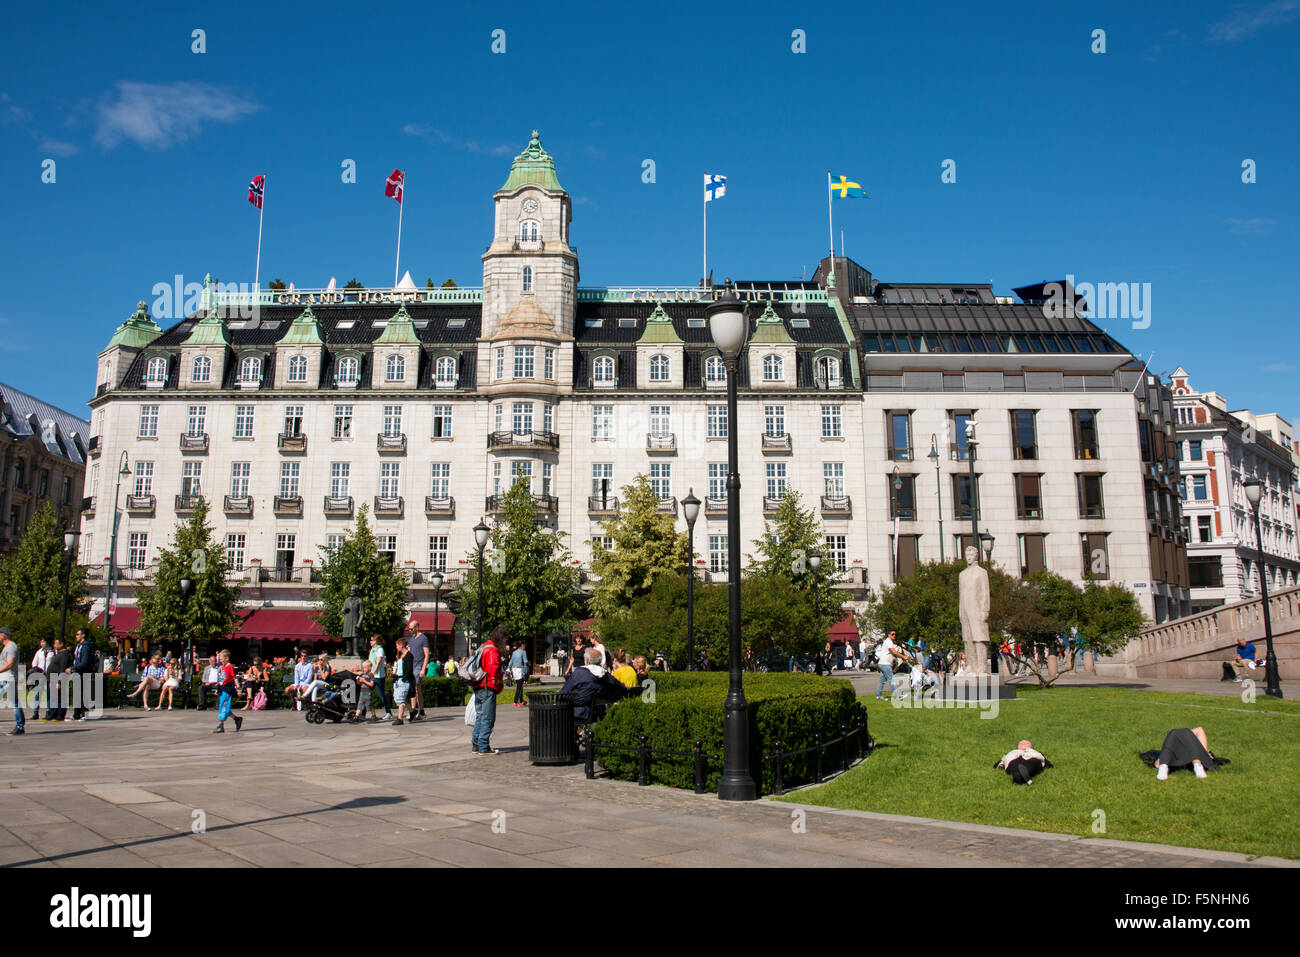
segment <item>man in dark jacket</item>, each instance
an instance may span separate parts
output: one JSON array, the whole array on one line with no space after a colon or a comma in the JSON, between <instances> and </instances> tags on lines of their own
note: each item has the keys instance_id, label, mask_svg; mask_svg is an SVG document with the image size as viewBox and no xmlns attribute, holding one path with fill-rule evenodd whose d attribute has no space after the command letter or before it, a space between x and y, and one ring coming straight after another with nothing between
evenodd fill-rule
<instances>
[{"instance_id":1,"label":"man in dark jacket","mask_svg":"<svg viewBox=\"0 0 1300 957\"><path fill-rule=\"evenodd\" d=\"M71 670L77 677L76 682L77 706L72 714L75 720L86 720L87 709L85 703L89 690L89 683L93 680L94 666L94 645L89 639L87 629L78 629L76 635L77 643L73 650Z\"/></svg>"},{"instance_id":2,"label":"man in dark jacket","mask_svg":"<svg viewBox=\"0 0 1300 957\"><path fill-rule=\"evenodd\" d=\"M57 721L68 720L66 711L67 683L60 681L60 677L71 670L72 657L65 645L63 639L56 638L53 643L54 653L47 672L49 701L57 707L47 708L46 721Z\"/></svg>"},{"instance_id":3,"label":"man in dark jacket","mask_svg":"<svg viewBox=\"0 0 1300 957\"><path fill-rule=\"evenodd\" d=\"M601 666L602 654L598 649L591 647L585 653L585 666L574 669L563 687L562 691L573 696L575 719L580 723L588 723L593 719L594 715L591 705L597 697L603 696L616 701L624 695L628 689Z\"/></svg>"}]
</instances>

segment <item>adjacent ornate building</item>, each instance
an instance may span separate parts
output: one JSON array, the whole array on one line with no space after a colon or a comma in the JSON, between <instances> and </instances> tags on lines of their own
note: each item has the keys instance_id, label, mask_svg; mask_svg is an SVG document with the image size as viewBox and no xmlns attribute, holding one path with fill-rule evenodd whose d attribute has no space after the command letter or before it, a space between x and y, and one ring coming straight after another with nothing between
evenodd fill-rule
<instances>
[{"instance_id":1,"label":"adjacent ornate building","mask_svg":"<svg viewBox=\"0 0 1300 957\"><path fill-rule=\"evenodd\" d=\"M26 526L42 503L49 502L65 527L74 525L81 508L90 423L0 382L0 552L16 548Z\"/></svg>"}]
</instances>

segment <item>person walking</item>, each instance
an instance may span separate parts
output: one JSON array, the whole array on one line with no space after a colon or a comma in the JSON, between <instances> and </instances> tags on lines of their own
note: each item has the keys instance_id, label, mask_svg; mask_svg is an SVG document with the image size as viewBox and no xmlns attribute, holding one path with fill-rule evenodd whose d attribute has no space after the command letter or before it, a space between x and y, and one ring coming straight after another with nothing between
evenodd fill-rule
<instances>
[{"instance_id":1,"label":"person walking","mask_svg":"<svg viewBox=\"0 0 1300 957\"><path fill-rule=\"evenodd\" d=\"M413 658L409 650L409 639L403 636L396 640L396 657L393 670L394 679L393 692L393 699L398 708L396 717L391 724L395 726L401 726L406 718L412 678Z\"/></svg>"},{"instance_id":2,"label":"person walking","mask_svg":"<svg viewBox=\"0 0 1300 957\"><path fill-rule=\"evenodd\" d=\"M40 720L40 707L42 699L44 698L48 713L49 707L48 682L46 677L53 654L48 638L42 637L39 641L39 646L31 662L30 671L41 674L42 678L34 690L35 706L33 720Z\"/></svg>"},{"instance_id":3,"label":"person walking","mask_svg":"<svg viewBox=\"0 0 1300 957\"><path fill-rule=\"evenodd\" d=\"M484 677L474 690L475 718L472 736L472 750L474 754L489 755L499 754L499 750L491 748L490 738L495 723L497 696L504 687L503 672L498 643L504 644L508 639L508 634L504 626L497 626L488 635L479 653L480 665L484 672Z\"/></svg>"},{"instance_id":4,"label":"person walking","mask_svg":"<svg viewBox=\"0 0 1300 957\"><path fill-rule=\"evenodd\" d=\"M67 720L66 699L68 683L61 677L70 671L71 656L61 637L53 640L53 651L47 676L47 695L49 699L46 716L46 721L58 721Z\"/></svg>"},{"instance_id":5,"label":"person walking","mask_svg":"<svg viewBox=\"0 0 1300 957\"><path fill-rule=\"evenodd\" d=\"M89 692L89 684L93 680L94 666L94 648L86 628L80 628L76 633L76 644L73 651L71 666L72 673L76 675L76 685L77 705L72 716L74 720L85 721L88 710L84 704Z\"/></svg>"},{"instance_id":6,"label":"person walking","mask_svg":"<svg viewBox=\"0 0 1300 957\"><path fill-rule=\"evenodd\" d=\"M410 721L424 720L425 715L422 679L427 670L431 651L428 637L420 629L417 621L411 620L409 627L410 634L409 643L409 651L412 657L412 669L407 673L412 683Z\"/></svg>"},{"instance_id":7,"label":"person walking","mask_svg":"<svg viewBox=\"0 0 1300 957\"><path fill-rule=\"evenodd\" d=\"M236 732L242 729L242 718L237 714L231 715L232 704L236 691L235 670L230 661L230 654L228 650L221 650L218 656L220 672L220 683L218 687L218 722L212 733L224 733L224 721L233 716Z\"/></svg>"},{"instance_id":8,"label":"person walking","mask_svg":"<svg viewBox=\"0 0 1300 957\"><path fill-rule=\"evenodd\" d=\"M0 651L0 692L3 692L3 700L13 703L15 718L15 727L6 734L12 736L25 734L25 722L22 702L19 698L18 675L17 671L19 662L18 647L12 636L12 631L4 626L0 630L0 637L3 641L3 647Z\"/></svg>"},{"instance_id":9,"label":"person walking","mask_svg":"<svg viewBox=\"0 0 1300 957\"><path fill-rule=\"evenodd\" d=\"M879 644L876 649L877 662L880 673L875 699L882 699L882 691L888 685L891 689L894 675L893 670L896 654L901 655L901 651L895 642L896 631L890 630L884 641Z\"/></svg>"},{"instance_id":10,"label":"person walking","mask_svg":"<svg viewBox=\"0 0 1300 957\"><path fill-rule=\"evenodd\" d=\"M518 708L526 706L524 696L524 689L529 671L529 660L522 641L516 644L510 658L509 665L511 676L515 683L515 693L513 707Z\"/></svg>"},{"instance_id":11,"label":"person walking","mask_svg":"<svg viewBox=\"0 0 1300 957\"><path fill-rule=\"evenodd\" d=\"M374 679L374 688L385 711L385 717L381 720L392 720L393 715L386 689L387 665L385 648L381 636L377 634L373 634L370 639L370 649L368 659L370 663Z\"/></svg>"}]
</instances>

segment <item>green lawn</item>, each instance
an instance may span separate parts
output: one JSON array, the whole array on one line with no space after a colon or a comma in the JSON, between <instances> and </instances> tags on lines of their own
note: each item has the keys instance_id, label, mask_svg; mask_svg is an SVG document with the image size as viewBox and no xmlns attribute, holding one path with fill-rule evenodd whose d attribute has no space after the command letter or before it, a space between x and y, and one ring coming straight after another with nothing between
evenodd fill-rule
<instances>
[{"instance_id":1,"label":"green lawn","mask_svg":"<svg viewBox=\"0 0 1300 957\"><path fill-rule=\"evenodd\" d=\"M1300 858L1300 703L1260 697L1250 705L1234 697L1081 687L1021 689L1018 700L1002 702L999 717L981 719L975 710L893 708L889 702L863 697L878 750L861 765L833 782L786 796L785 801L1063 833ZM1205 727L1212 751L1232 762L1203 781L1182 770L1161 783L1136 754L1159 747L1168 729L1199 726ZM1054 765L1029 786L1016 786L994 763L1026 736ZM1094 833L1095 810L1105 813L1105 833Z\"/></svg>"}]
</instances>

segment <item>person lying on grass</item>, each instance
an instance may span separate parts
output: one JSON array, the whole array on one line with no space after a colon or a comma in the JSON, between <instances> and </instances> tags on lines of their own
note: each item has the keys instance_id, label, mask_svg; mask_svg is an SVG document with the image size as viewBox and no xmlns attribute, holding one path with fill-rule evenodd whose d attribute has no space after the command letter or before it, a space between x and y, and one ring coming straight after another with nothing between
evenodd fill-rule
<instances>
[{"instance_id":1,"label":"person lying on grass","mask_svg":"<svg viewBox=\"0 0 1300 957\"><path fill-rule=\"evenodd\" d=\"M1202 726L1194 729L1175 729L1168 732L1159 751L1149 751L1139 756L1149 765L1157 768L1157 780L1163 781L1167 779L1170 771L1190 767L1197 778L1204 779L1208 777L1207 770L1219 770L1220 765L1228 763L1227 759L1217 758L1209 751L1207 736Z\"/></svg>"},{"instance_id":2,"label":"person lying on grass","mask_svg":"<svg viewBox=\"0 0 1300 957\"><path fill-rule=\"evenodd\" d=\"M1041 753L1034 749L1027 738L1018 743L1017 748L1007 753L994 767L1005 768L1006 773L1012 777L1013 784L1033 785L1033 777L1052 765Z\"/></svg>"}]
</instances>

